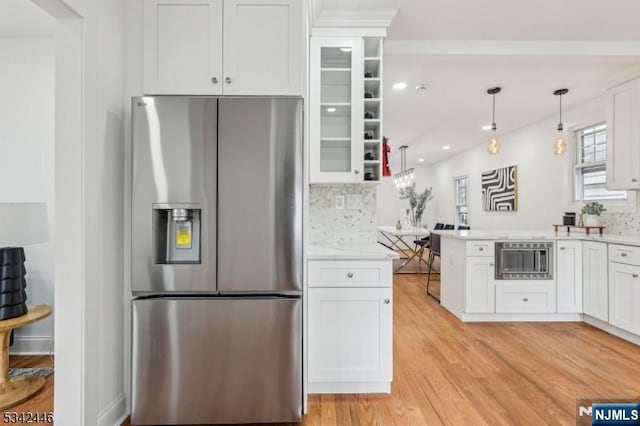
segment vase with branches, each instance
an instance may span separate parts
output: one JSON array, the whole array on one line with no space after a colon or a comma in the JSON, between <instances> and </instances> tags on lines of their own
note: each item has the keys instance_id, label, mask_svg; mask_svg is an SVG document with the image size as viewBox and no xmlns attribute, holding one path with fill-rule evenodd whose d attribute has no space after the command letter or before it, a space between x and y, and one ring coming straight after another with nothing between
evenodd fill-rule
<instances>
[{"instance_id":1,"label":"vase with branches","mask_svg":"<svg viewBox=\"0 0 640 426\"><path fill-rule=\"evenodd\" d=\"M433 199L432 188L427 188L422 192L417 192L415 182L410 186L399 190L399 198L404 200L405 199L409 201L409 210L413 226L416 226L421 220L427 203Z\"/></svg>"}]
</instances>

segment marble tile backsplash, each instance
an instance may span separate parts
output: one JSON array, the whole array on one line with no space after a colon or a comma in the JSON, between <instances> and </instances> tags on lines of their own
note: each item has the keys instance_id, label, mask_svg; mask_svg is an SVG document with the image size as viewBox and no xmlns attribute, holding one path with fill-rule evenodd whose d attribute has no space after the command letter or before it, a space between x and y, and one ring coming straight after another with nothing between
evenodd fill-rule
<instances>
[{"instance_id":1,"label":"marble tile backsplash","mask_svg":"<svg viewBox=\"0 0 640 426\"><path fill-rule=\"evenodd\" d=\"M611 234L622 235L640 235L640 214L634 213L603 213L601 223L607 227L606 232Z\"/></svg>"},{"instance_id":2,"label":"marble tile backsplash","mask_svg":"<svg viewBox=\"0 0 640 426\"><path fill-rule=\"evenodd\" d=\"M308 236L310 244L354 244L375 243L377 238L376 197L376 186L372 185L352 184L342 185L311 185L309 193L309 231ZM350 209L348 205L348 195L362 195L362 208ZM335 196L344 195L345 201L344 209L339 210L335 208Z\"/></svg>"}]
</instances>

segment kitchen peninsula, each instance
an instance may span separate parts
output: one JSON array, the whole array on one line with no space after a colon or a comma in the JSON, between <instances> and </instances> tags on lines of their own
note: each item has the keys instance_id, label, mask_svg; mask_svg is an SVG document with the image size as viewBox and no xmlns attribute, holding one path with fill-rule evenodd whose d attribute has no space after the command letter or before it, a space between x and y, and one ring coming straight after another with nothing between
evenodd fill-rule
<instances>
[{"instance_id":1,"label":"kitchen peninsula","mask_svg":"<svg viewBox=\"0 0 640 426\"><path fill-rule=\"evenodd\" d=\"M442 237L441 305L463 321L584 321L635 343L640 343L640 238L636 237L603 234L603 236L569 235L545 231L437 231Z\"/></svg>"}]
</instances>

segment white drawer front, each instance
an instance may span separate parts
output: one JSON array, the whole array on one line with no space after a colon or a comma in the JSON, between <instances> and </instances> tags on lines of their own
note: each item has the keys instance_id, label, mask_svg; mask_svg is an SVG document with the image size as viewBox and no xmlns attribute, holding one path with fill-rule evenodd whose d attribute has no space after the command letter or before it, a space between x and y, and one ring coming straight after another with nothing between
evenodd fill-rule
<instances>
[{"instance_id":1,"label":"white drawer front","mask_svg":"<svg viewBox=\"0 0 640 426\"><path fill-rule=\"evenodd\" d=\"M309 287L391 287L392 283L392 262L390 261L309 261L308 276L308 283Z\"/></svg>"},{"instance_id":2,"label":"white drawer front","mask_svg":"<svg viewBox=\"0 0 640 426\"><path fill-rule=\"evenodd\" d=\"M627 246L621 245L609 244L609 260L611 261L623 263L640 266L640 247Z\"/></svg>"},{"instance_id":3,"label":"white drawer front","mask_svg":"<svg viewBox=\"0 0 640 426\"><path fill-rule=\"evenodd\" d=\"M466 243L466 256L482 256L493 257L495 252L495 241L471 241Z\"/></svg>"},{"instance_id":4,"label":"white drawer front","mask_svg":"<svg viewBox=\"0 0 640 426\"><path fill-rule=\"evenodd\" d=\"M496 285L496 313L546 313L555 312L555 301L553 285L543 284L539 285L531 284L524 285L512 284L504 284L500 285Z\"/></svg>"}]
</instances>

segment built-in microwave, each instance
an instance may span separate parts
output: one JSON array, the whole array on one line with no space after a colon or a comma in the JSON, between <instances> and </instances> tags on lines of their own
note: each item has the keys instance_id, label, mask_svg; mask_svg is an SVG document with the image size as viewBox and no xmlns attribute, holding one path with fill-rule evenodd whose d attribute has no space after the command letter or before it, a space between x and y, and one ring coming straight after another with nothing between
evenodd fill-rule
<instances>
[{"instance_id":1,"label":"built-in microwave","mask_svg":"<svg viewBox=\"0 0 640 426\"><path fill-rule=\"evenodd\" d=\"M495 245L495 280L553 280L553 242L496 242Z\"/></svg>"}]
</instances>

